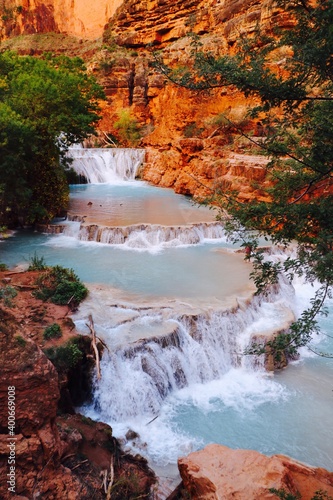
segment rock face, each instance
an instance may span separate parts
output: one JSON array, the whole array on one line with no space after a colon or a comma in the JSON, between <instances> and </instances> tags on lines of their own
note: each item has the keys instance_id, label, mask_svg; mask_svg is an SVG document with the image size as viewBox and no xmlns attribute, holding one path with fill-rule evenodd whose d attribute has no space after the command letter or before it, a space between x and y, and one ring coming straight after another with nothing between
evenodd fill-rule
<instances>
[{"instance_id":1,"label":"rock face","mask_svg":"<svg viewBox=\"0 0 333 500\"><path fill-rule=\"evenodd\" d=\"M14 491L29 497L33 494L38 494L46 498L53 493L58 491L68 498L75 498L74 494L79 485L75 478L71 476L70 471L60 464L60 459L62 448L55 420L59 396L58 379L55 368L35 343L22 337L13 317L1 308L0 313L0 362L1 368L0 401L1 408L5 410L1 412L0 419L0 496L5 499L13 496L8 487L7 481L11 466L15 467ZM8 428L8 387L14 387L15 399L15 428Z\"/></svg>"},{"instance_id":2,"label":"rock face","mask_svg":"<svg viewBox=\"0 0 333 500\"><path fill-rule=\"evenodd\" d=\"M82 0L4 0L4 14L0 23L0 29L2 27L2 35L6 37L22 34L44 33L51 32L59 32L89 38L97 38L102 36L104 26L122 2L121 0L100 0L96 2L88 2Z\"/></svg>"},{"instance_id":3,"label":"rock face","mask_svg":"<svg viewBox=\"0 0 333 500\"><path fill-rule=\"evenodd\" d=\"M190 497L205 500L254 500L277 499L276 495L270 492L269 489L283 490L294 495L299 492L303 500L310 500L319 489L331 497L333 493L333 473L320 468L313 468L282 455L276 455L268 457L255 451L247 450L233 450L224 446L213 444L200 451L192 453L187 457L179 459L178 464L184 487Z\"/></svg>"},{"instance_id":4,"label":"rock face","mask_svg":"<svg viewBox=\"0 0 333 500\"><path fill-rule=\"evenodd\" d=\"M122 107L129 107L148 132L141 143L147 150L146 164L143 174L145 180L164 187L171 187L179 193L206 197L211 187L232 188L239 192L241 200L263 196L259 186L265 184L265 158L258 154L259 148L247 141L221 119L223 114L238 124L258 142L264 133L259 124L247 121L246 114L248 104L236 89L218 89L202 95L174 85L152 66L152 49L147 49L148 44L162 52L164 62L173 67L185 65L191 60L192 42L191 31L199 36L202 49L218 54L231 50L236 39L240 33L251 34L258 22L268 28L275 15L268 2L252 0L242 1L191 0L170 2L155 0L150 2L127 0L118 9L106 28L104 36L105 43L117 43L124 50L119 60L114 54L110 76L106 75L103 83L107 91L109 103L103 110L104 119L100 127L112 131L112 124L116 118L116 110ZM135 58L124 57L125 51L136 53Z\"/></svg>"}]
</instances>

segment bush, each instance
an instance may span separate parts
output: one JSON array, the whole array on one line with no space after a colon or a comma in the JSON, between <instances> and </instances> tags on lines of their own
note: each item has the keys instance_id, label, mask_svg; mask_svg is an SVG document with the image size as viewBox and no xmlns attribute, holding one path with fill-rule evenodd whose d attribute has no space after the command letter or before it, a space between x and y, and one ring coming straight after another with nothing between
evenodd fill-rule
<instances>
[{"instance_id":1,"label":"bush","mask_svg":"<svg viewBox=\"0 0 333 500\"><path fill-rule=\"evenodd\" d=\"M0 299L2 299L5 306L10 308L14 307L13 301L11 300L17 296L17 292L15 288L13 286L7 285L0 289Z\"/></svg>"},{"instance_id":2,"label":"bush","mask_svg":"<svg viewBox=\"0 0 333 500\"><path fill-rule=\"evenodd\" d=\"M46 327L43 333L43 336L44 340L48 340L62 337L62 332L60 327L59 324L55 323L52 324L47 327Z\"/></svg>"},{"instance_id":3,"label":"bush","mask_svg":"<svg viewBox=\"0 0 333 500\"><path fill-rule=\"evenodd\" d=\"M21 347L25 347L25 346L27 342L21 335L16 335L15 338L16 343Z\"/></svg>"},{"instance_id":4,"label":"bush","mask_svg":"<svg viewBox=\"0 0 333 500\"><path fill-rule=\"evenodd\" d=\"M88 291L87 289L77 276L72 269L67 269L60 266L54 266L54 267L47 269L47 271L39 276L36 281L38 288L34 293L34 296L44 301L50 301L59 305L69 305L72 309L78 306L81 301L87 296Z\"/></svg>"},{"instance_id":5,"label":"bush","mask_svg":"<svg viewBox=\"0 0 333 500\"><path fill-rule=\"evenodd\" d=\"M183 131L184 137L189 138L196 137L200 137L202 133L204 130L204 128L199 128L197 124L195 122L191 122L184 127Z\"/></svg>"},{"instance_id":6,"label":"bush","mask_svg":"<svg viewBox=\"0 0 333 500\"><path fill-rule=\"evenodd\" d=\"M35 252L33 257L30 258L30 263L28 269L28 271L44 270L47 269L47 265L46 265L44 257L38 257L37 253Z\"/></svg>"},{"instance_id":7,"label":"bush","mask_svg":"<svg viewBox=\"0 0 333 500\"><path fill-rule=\"evenodd\" d=\"M71 340L65 345L53 348L44 349L44 353L57 369L59 371L67 371L76 366L83 356L82 352L79 348L77 344L76 339Z\"/></svg>"},{"instance_id":8,"label":"bush","mask_svg":"<svg viewBox=\"0 0 333 500\"><path fill-rule=\"evenodd\" d=\"M123 109L118 112L119 119L114 123L114 127L119 131L119 135L122 140L126 146L136 146L138 142L142 136L142 132L136 119L132 117L129 109Z\"/></svg>"}]
</instances>

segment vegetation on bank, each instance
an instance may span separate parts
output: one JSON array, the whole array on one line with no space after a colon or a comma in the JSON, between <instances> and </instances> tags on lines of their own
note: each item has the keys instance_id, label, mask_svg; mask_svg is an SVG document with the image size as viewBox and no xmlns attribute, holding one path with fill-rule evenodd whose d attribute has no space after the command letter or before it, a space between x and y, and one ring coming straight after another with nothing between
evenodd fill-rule
<instances>
[{"instance_id":1,"label":"vegetation on bank","mask_svg":"<svg viewBox=\"0 0 333 500\"><path fill-rule=\"evenodd\" d=\"M281 354L294 355L299 347L309 343L313 333L318 331L317 314L325 311L324 305L326 298L332 296L333 276L333 188L332 184L333 160L333 46L332 28L333 6L332 1L315 3L307 0L277 0L277 7L282 14L281 21L288 18L288 27L279 27L279 22L268 32L259 27L252 37L240 36L233 48L233 55L217 55L201 50L199 37L194 39L194 66L183 69L180 75L157 60L157 65L172 81L189 89L208 91L215 88L236 87L247 97L257 99L258 106L250 108L249 116L260 124L265 133L259 142L255 143L268 158L267 177L271 186L265 189L265 201L254 199L246 203L238 199L236 192L227 192L224 186L217 186L209 201L214 201L220 208L220 218L225 221L231 235L250 249L254 264L253 276L259 292L264 292L268 284L276 283L282 272L291 278L295 275L303 276L310 283L319 282L320 286L316 292L310 306L292 326L288 332L269 343L269 347L278 358ZM293 242L297 242L297 253L282 263L267 261L258 247L257 239L253 237L254 233L286 247ZM226 120L251 142L252 138L226 116ZM250 352L264 352L265 346L255 345Z\"/></svg>"},{"instance_id":2,"label":"vegetation on bank","mask_svg":"<svg viewBox=\"0 0 333 500\"><path fill-rule=\"evenodd\" d=\"M70 166L65 153L71 144L81 142L85 138L94 133L99 117L98 101L104 97L103 91L94 78L88 75L81 59L61 56L53 57L46 53L43 58L20 56L11 52L1 52L0 57L0 225L15 226L49 221L56 215L62 213L67 207L69 192L66 173Z\"/></svg>"},{"instance_id":3,"label":"vegetation on bank","mask_svg":"<svg viewBox=\"0 0 333 500\"><path fill-rule=\"evenodd\" d=\"M54 266L48 268L38 276L36 283L38 287L33 293L35 297L44 301L49 301L59 305L68 305L71 309L75 309L88 294L88 290L72 269L64 268L60 266Z\"/></svg>"}]
</instances>

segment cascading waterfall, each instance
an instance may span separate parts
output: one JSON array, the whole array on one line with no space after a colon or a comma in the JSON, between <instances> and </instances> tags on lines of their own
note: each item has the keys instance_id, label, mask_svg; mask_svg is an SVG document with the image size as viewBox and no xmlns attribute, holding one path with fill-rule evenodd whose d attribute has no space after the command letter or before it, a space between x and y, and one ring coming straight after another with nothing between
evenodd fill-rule
<instances>
[{"instance_id":1,"label":"cascading waterfall","mask_svg":"<svg viewBox=\"0 0 333 500\"><path fill-rule=\"evenodd\" d=\"M77 174L86 178L88 182L93 184L106 183L116 183L120 181L135 179L139 168L144 160L145 152L143 149L129 148L93 148L73 147L68 150L67 156L73 160L71 166Z\"/></svg>"},{"instance_id":2,"label":"cascading waterfall","mask_svg":"<svg viewBox=\"0 0 333 500\"><path fill-rule=\"evenodd\" d=\"M130 226L116 227L105 227L94 224L91 225L77 222L72 222L74 223L61 226L64 235L74 237L79 240L84 241L93 241L107 244L120 245L124 245L129 248L140 249L147 249L158 248L165 246L177 246L198 244L208 240L226 240L226 236L222 224L218 222L206 223L197 223L186 226L167 226L144 224L138 224ZM69 216L68 219L77 220L76 216Z\"/></svg>"},{"instance_id":3,"label":"cascading waterfall","mask_svg":"<svg viewBox=\"0 0 333 500\"><path fill-rule=\"evenodd\" d=\"M99 333L110 349L104 351L101 364L102 378L95 386L93 405L102 420L110 422L122 422L138 416L151 417L157 415L166 397L173 392L193 384L201 384L220 378L233 368L241 366L252 371L258 368L258 360L255 368L252 360L241 355L253 335L265 334L268 322L274 329L274 315L277 332L289 310L287 303L292 291L285 283L278 292L272 292L268 301L254 297L250 304L238 307L237 311L218 311L192 316L173 317L167 320L172 328L169 334L138 340L122 347L114 347L114 337L123 335L122 330L128 328L128 321L115 327L108 327L104 324ZM140 317L135 319L136 329L140 323L143 330L151 322L167 321L157 314L148 316L144 311Z\"/></svg>"}]
</instances>

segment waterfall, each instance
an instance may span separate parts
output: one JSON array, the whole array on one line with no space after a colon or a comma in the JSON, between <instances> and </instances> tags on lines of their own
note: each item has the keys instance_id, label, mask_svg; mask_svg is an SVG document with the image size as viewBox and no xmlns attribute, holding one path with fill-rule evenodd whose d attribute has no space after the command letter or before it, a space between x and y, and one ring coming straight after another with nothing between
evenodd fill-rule
<instances>
[{"instance_id":1,"label":"waterfall","mask_svg":"<svg viewBox=\"0 0 333 500\"><path fill-rule=\"evenodd\" d=\"M121 245L134 249L159 249L164 247L190 245L203 243L208 240L226 240L224 228L220 222L212 222L196 223L185 226L165 226L154 224L139 224L128 226L106 227L93 224L88 224L80 223L81 217L72 216L67 217L74 222L62 226L61 232L66 236L70 236L82 241L92 241L106 244Z\"/></svg>"},{"instance_id":2,"label":"waterfall","mask_svg":"<svg viewBox=\"0 0 333 500\"><path fill-rule=\"evenodd\" d=\"M125 148L93 148L73 147L68 150L67 156L73 160L71 165L77 174L85 177L89 183L95 184L104 183L115 183L126 180L134 180L140 166L144 160L145 152L143 149Z\"/></svg>"},{"instance_id":3,"label":"waterfall","mask_svg":"<svg viewBox=\"0 0 333 500\"><path fill-rule=\"evenodd\" d=\"M106 316L103 325L95 324L98 334L110 348L104 351L101 363L102 377L95 386L93 406L103 421L112 422L127 421L139 416L149 418L158 414L161 407L166 398L175 391L194 384L201 384L219 379L233 368L242 367L252 371L257 368L252 359L241 355L252 336L259 336L279 331L292 319L287 305L290 299L291 290L286 284L284 290L272 292L269 298L264 300L254 296L250 304L240 305L237 310L207 312L197 315L182 315L177 317L173 314L167 319L161 316L161 311L155 312L143 310L119 324L108 326ZM170 333L154 334L154 330L161 330L158 323L163 323ZM132 337L132 342L120 344L118 339L124 339ZM109 312L113 323L116 308ZM138 330L142 332L142 338L134 332Z\"/></svg>"}]
</instances>

